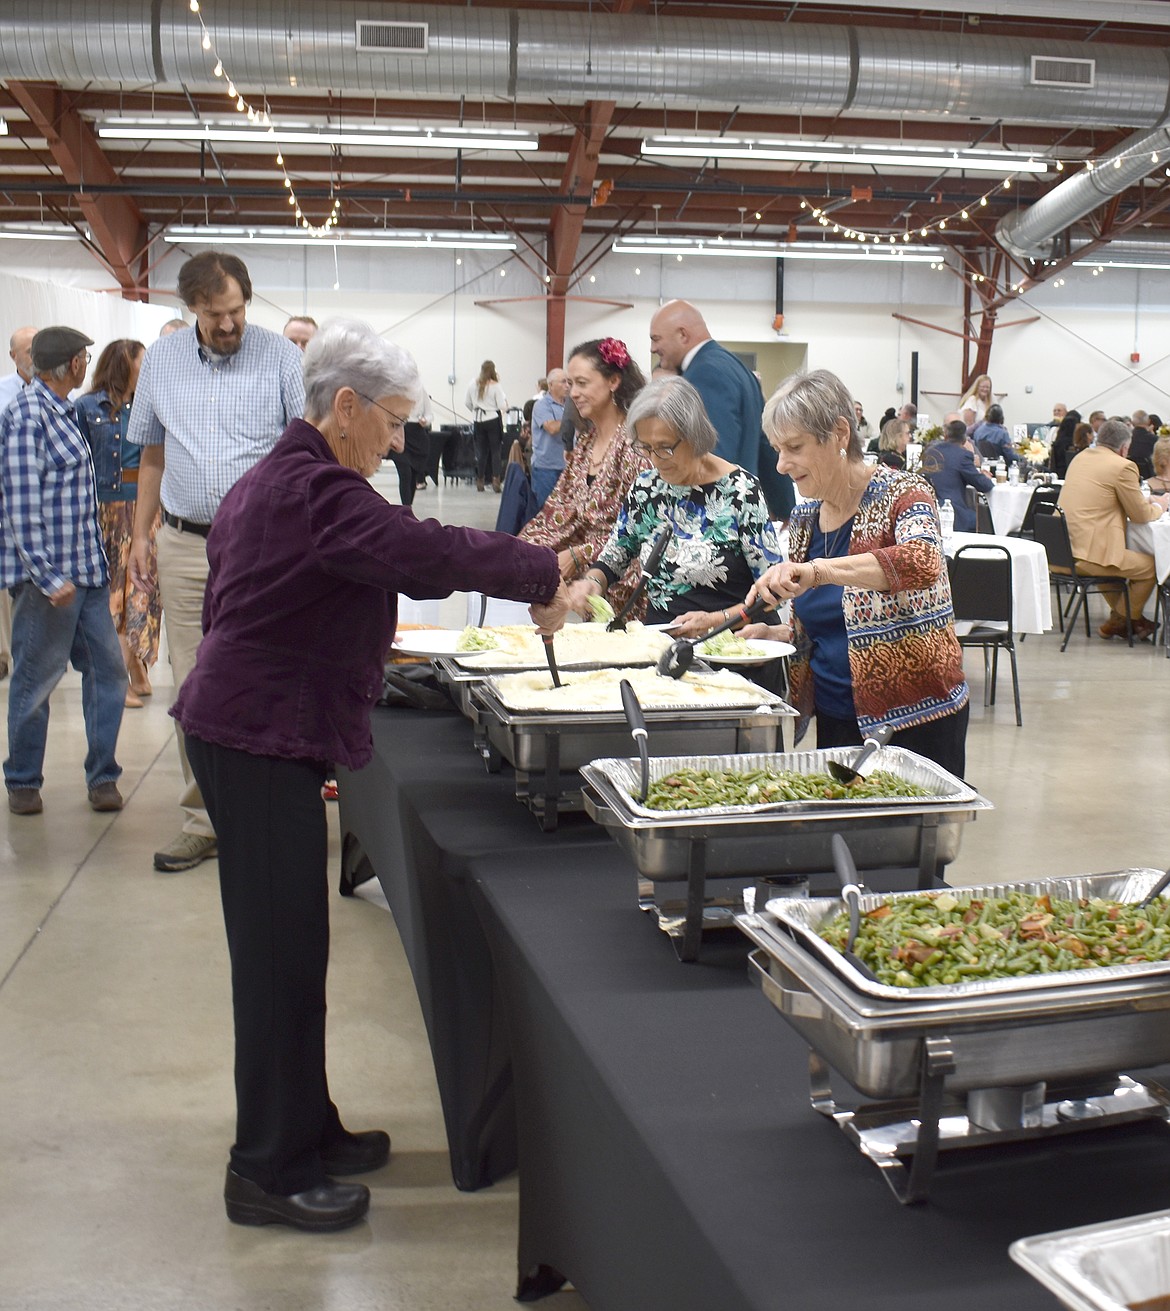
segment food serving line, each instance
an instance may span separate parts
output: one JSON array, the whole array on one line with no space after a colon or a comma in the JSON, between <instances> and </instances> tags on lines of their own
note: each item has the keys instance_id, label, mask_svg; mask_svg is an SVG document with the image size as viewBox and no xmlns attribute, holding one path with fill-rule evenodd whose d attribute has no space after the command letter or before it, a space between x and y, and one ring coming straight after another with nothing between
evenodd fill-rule
<instances>
[{"instance_id":1,"label":"food serving line","mask_svg":"<svg viewBox=\"0 0 1170 1311\"><path fill-rule=\"evenodd\" d=\"M935 1277L939 1249L953 1256L978 1296L965 1303L948 1276L947 1305L1050 1306L1006 1259L1008 1242L1044 1229L1092 1222L1156 1205L1170 1159L1165 1100L1156 1080L1125 1082L1116 1066L1168 1059L1152 1036L1170 1005L1170 989L1155 981L1136 999L1113 988L1101 1016L1133 1012L1123 1050L1092 1040L1098 1056L1051 1063L1065 1110L1034 1114L1047 1053L1067 1037L1078 1050L1086 1032L1076 1014L1091 992L1068 987L1047 1016L1055 1027L1013 1039L1038 1051L1025 1079L1016 1062L973 1070L966 1047L957 1067L948 1029L971 1029L977 1052L996 1051L1027 1024L1022 1004L994 1015L943 1006L932 1029L911 1008L875 1023L873 1004L796 941L782 907L812 907L791 892L828 892L826 843L834 830L850 834L864 867L899 865L879 877L884 888L912 887L925 873L922 833L932 831L932 856L940 868L957 853L960 825L988 804L960 783L928 825L907 806L784 807L748 816L653 817L646 825L629 798L631 762L615 757L586 768L585 803L619 841L577 813L565 814L556 835L542 831L516 799L513 779L483 771L466 719L395 709L375 715L375 764L339 778L345 878L378 875L402 935L431 1039L456 1183L474 1189L521 1166L520 1294L536 1297L569 1276L595 1308L874 1305L874 1274L839 1261L816 1265L828 1216L883 1234L911 1279L890 1284L890 1304L918 1306L914 1284ZM650 918L632 913L636 882L684 881L691 896L683 924L696 936L693 903L696 850L702 872L755 892L759 909L739 917L756 942L753 976L789 1023L779 1023L748 981L746 940L722 933L704 945L700 964L681 969ZM796 1086L810 1059L815 1107L833 1116L890 1175L912 1158L908 1199L926 1195L939 1145L956 1144L954 1097L979 1092L966 1140L992 1146L940 1167L931 1220L908 1231L895 1217L904 1213L833 1135L823 1135ZM1061 1170L1093 1176L1090 1193L1021 1186L1020 1169L1059 1158ZM1104 1151L1090 1127L1082 1155L1047 1142L1056 1116L1059 1130L1112 1123ZM950 1227L974 1197L995 1194L995 1222ZM893 1050L898 1078L861 1077L875 1051L880 1071ZM895 1122L904 1125L879 1151L864 1136ZM790 1303L775 1300L780 1287L801 1289ZM925 1136L907 1140L907 1121ZM1157 1124L1125 1123L1152 1114Z\"/></svg>"}]
</instances>

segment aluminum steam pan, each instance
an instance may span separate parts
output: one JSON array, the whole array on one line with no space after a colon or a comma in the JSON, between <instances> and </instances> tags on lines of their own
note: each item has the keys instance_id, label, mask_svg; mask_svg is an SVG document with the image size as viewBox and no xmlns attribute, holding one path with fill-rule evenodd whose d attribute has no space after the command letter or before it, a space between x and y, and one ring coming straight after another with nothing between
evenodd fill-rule
<instances>
[{"instance_id":1,"label":"aluminum steam pan","mask_svg":"<svg viewBox=\"0 0 1170 1311\"><path fill-rule=\"evenodd\" d=\"M1018 1240L1009 1247L1011 1257L1074 1311L1125 1311L1134 1306L1163 1304L1170 1296L1170 1211L1164 1210Z\"/></svg>"},{"instance_id":2,"label":"aluminum steam pan","mask_svg":"<svg viewBox=\"0 0 1170 1311\"><path fill-rule=\"evenodd\" d=\"M875 755L875 765L910 783L929 789L930 796L897 798L852 798L770 802L765 804L717 806L682 810L659 810L646 807L635 799L640 787L640 765L637 760L621 758L593 760L591 769L606 778L625 801L625 808L631 816L655 822L793 814L819 814L902 811L907 807L965 806L982 800L974 789L926 758L902 748L885 746ZM737 755L654 757L650 762L650 783L681 769L748 772L765 768L808 774L826 773L829 760L847 764L855 758L859 748L848 747L781 754L741 754Z\"/></svg>"},{"instance_id":3,"label":"aluminum steam pan","mask_svg":"<svg viewBox=\"0 0 1170 1311\"><path fill-rule=\"evenodd\" d=\"M514 730L525 731L550 729L573 731L607 726L628 726L624 710L558 710L513 708L503 701L492 677L474 685L474 696L504 725ZM776 694L766 692L763 700L738 704L712 705L644 706L643 711L651 731L650 744L653 751L653 728L656 720L701 725L739 725L744 727L774 723L796 716L797 712Z\"/></svg>"},{"instance_id":4,"label":"aluminum steam pan","mask_svg":"<svg viewBox=\"0 0 1170 1311\"><path fill-rule=\"evenodd\" d=\"M1170 960L1115 965L916 988L899 988L880 983L865 976L819 935L819 929L844 908L840 898L790 899L776 898L766 902L767 915L854 991L873 998L907 1004L932 1005L969 998L992 998L1002 995L1077 988L1170 973ZM1147 895L1162 874L1161 869L1135 868L1116 872L968 886L944 890L962 899L1002 896L1017 891L1034 897L1046 894L1069 900L1096 898L1121 902L1137 902ZM862 894L862 912L908 897L925 895L918 892Z\"/></svg>"}]
</instances>

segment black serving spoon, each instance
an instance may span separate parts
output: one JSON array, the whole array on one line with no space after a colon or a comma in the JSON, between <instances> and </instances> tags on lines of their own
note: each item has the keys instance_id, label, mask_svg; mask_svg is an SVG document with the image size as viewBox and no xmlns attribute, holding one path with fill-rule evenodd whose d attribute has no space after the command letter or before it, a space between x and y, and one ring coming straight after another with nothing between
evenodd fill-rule
<instances>
[{"instance_id":1,"label":"black serving spoon","mask_svg":"<svg viewBox=\"0 0 1170 1311\"><path fill-rule=\"evenodd\" d=\"M878 983L876 975L855 953L853 949L859 932L861 911L860 905L861 889L854 860L847 844L839 833L833 833L831 843L835 868L841 883L841 895L849 915L849 931L843 955L846 961L868 979Z\"/></svg>"},{"instance_id":2,"label":"black serving spoon","mask_svg":"<svg viewBox=\"0 0 1170 1311\"><path fill-rule=\"evenodd\" d=\"M645 589L649 576L653 574L660 562L667 545L674 532L672 525L668 523L662 529L642 567L639 582L621 609L606 626L606 632L625 631L627 618Z\"/></svg>"},{"instance_id":3,"label":"black serving spoon","mask_svg":"<svg viewBox=\"0 0 1170 1311\"><path fill-rule=\"evenodd\" d=\"M859 753L855 759L852 767L831 760L827 762L828 772L839 782L849 785L864 777L863 767L879 749L887 744L893 733L893 728L888 725L879 725L867 736Z\"/></svg>"},{"instance_id":4,"label":"black serving spoon","mask_svg":"<svg viewBox=\"0 0 1170 1311\"><path fill-rule=\"evenodd\" d=\"M627 679L622 679L619 686L626 718L639 752L640 762L640 783L637 801L639 805L643 805L648 797L649 777L648 731L643 711L634 689Z\"/></svg>"},{"instance_id":5,"label":"black serving spoon","mask_svg":"<svg viewBox=\"0 0 1170 1311\"><path fill-rule=\"evenodd\" d=\"M554 687L561 687L562 683L557 666L553 644L554 640L553 633L541 634L546 656Z\"/></svg>"},{"instance_id":6,"label":"black serving spoon","mask_svg":"<svg viewBox=\"0 0 1170 1311\"><path fill-rule=\"evenodd\" d=\"M696 647L716 635L730 629L741 621L750 623L772 608L772 603L763 598L759 598L748 608L739 607L733 616L698 638L677 638L661 656L657 665L657 671L660 675L678 679L693 665Z\"/></svg>"}]
</instances>

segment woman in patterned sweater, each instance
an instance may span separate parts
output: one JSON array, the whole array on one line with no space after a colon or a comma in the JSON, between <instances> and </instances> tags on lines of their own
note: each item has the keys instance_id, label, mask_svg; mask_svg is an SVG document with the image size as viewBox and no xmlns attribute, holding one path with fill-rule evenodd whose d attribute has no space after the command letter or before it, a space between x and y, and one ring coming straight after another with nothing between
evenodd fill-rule
<instances>
[{"instance_id":1,"label":"woman in patterned sweater","mask_svg":"<svg viewBox=\"0 0 1170 1311\"><path fill-rule=\"evenodd\" d=\"M626 573L632 561L648 556L658 536L668 524L673 532L654 574L647 577L647 623L674 622L674 633L697 637L727 618L755 579L783 556L757 477L713 454L718 439L696 388L679 376L651 382L632 402L626 422L636 450L651 459L654 467L638 475L626 496L611 534L582 580L569 588L573 609L584 613L588 594L603 594Z\"/></svg>"},{"instance_id":2,"label":"woman in patterned sweater","mask_svg":"<svg viewBox=\"0 0 1170 1311\"><path fill-rule=\"evenodd\" d=\"M749 593L749 601L759 594L775 602L793 600L796 652L791 672L792 699L802 714L797 741L815 714L818 748L859 743L865 732L882 723L895 728L892 743L920 753L962 778L969 696L956 635L936 502L929 484L918 475L864 464L849 391L834 374L821 370L789 379L769 401L764 414L764 428L778 455L778 469L792 477L800 500L789 523L789 562L771 568Z\"/></svg>"}]
</instances>

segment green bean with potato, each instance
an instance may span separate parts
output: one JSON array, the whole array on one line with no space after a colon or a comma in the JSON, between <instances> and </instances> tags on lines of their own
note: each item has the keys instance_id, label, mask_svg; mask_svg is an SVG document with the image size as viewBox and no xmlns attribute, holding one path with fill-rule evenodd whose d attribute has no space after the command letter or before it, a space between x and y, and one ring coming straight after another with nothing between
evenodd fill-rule
<instances>
[{"instance_id":1,"label":"green bean with potato","mask_svg":"<svg viewBox=\"0 0 1170 1311\"><path fill-rule=\"evenodd\" d=\"M651 784L645 805L652 810L681 811L717 807L759 805L790 801L806 802L843 799L918 798L938 795L929 789L910 782L888 771L878 770L846 786L827 773L761 768L752 771L684 769L674 771Z\"/></svg>"},{"instance_id":2,"label":"green bean with potato","mask_svg":"<svg viewBox=\"0 0 1170 1311\"><path fill-rule=\"evenodd\" d=\"M965 897L956 892L947 891L892 898L862 914L861 927L853 951L884 985L906 988L945 985L1170 959L1170 899L1157 898L1147 906L1095 898L1074 900L1016 892L1000 897ZM844 953L849 927L848 914L844 910L819 930L821 938Z\"/></svg>"}]
</instances>

